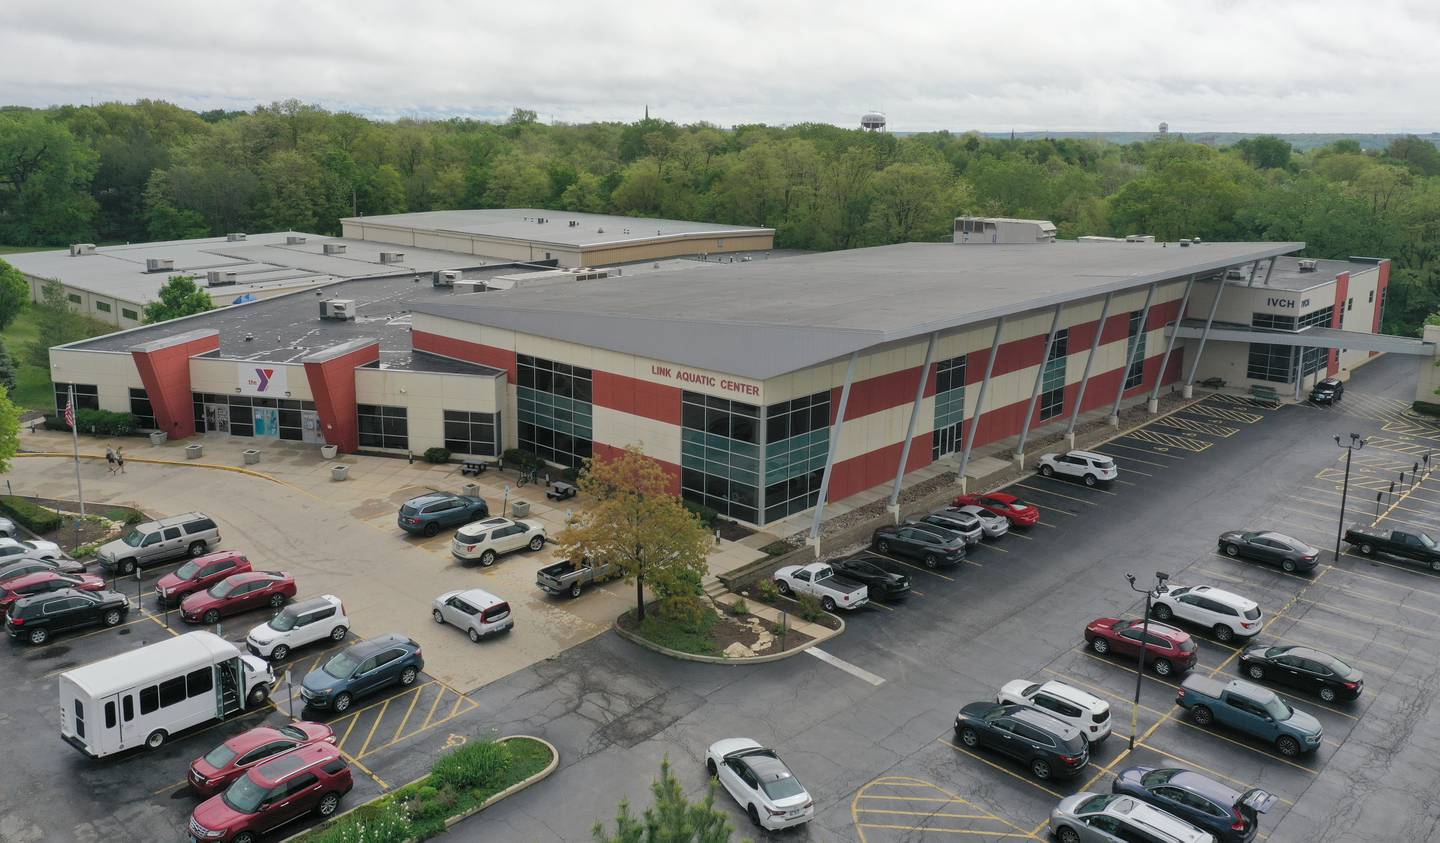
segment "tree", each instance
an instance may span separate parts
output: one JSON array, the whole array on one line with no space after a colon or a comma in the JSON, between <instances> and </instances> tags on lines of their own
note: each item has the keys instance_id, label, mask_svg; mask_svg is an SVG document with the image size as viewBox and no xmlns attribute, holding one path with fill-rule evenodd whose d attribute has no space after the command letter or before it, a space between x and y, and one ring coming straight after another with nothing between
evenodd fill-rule
<instances>
[{"instance_id":1,"label":"tree","mask_svg":"<svg viewBox=\"0 0 1440 843\"><path fill-rule=\"evenodd\" d=\"M1440 175L1440 150L1434 142L1412 135L1405 135L1391 141L1385 152L1385 157L1407 166L1414 173L1424 176Z\"/></svg>"},{"instance_id":2,"label":"tree","mask_svg":"<svg viewBox=\"0 0 1440 843\"><path fill-rule=\"evenodd\" d=\"M733 829L726 814L715 808L715 786L712 782L703 801L696 803L687 799L673 774L667 756L662 762L659 778L652 782L653 805L645 810L642 819L631 814L628 800L622 800L618 807L615 834L609 834L598 820L591 831L596 843L727 843L732 839Z\"/></svg>"},{"instance_id":3,"label":"tree","mask_svg":"<svg viewBox=\"0 0 1440 843\"><path fill-rule=\"evenodd\" d=\"M1239 152L1246 162L1259 169L1283 169L1289 166L1293 147L1286 141L1273 135L1260 135L1252 138L1242 139L1234 144L1234 148Z\"/></svg>"},{"instance_id":4,"label":"tree","mask_svg":"<svg viewBox=\"0 0 1440 843\"><path fill-rule=\"evenodd\" d=\"M168 194L169 176L165 171L156 170L151 175L146 185L143 197L143 214L146 233L152 240L178 240L199 238L209 236L210 232L202 215L195 210L178 208L171 201Z\"/></svg>"},{"instance_id":5,"label":"tree","mask_svg":"<svg viewBox=\"0 0 1440 843\"><path fill-rule=\"evenodd\" d=\"M595 505L581 513L556 537L563 554L574 559L589 557L598 564L610 563L636 584L637 620L645 620L644 588L648 582L662 598L699 596L710 542L709 533L670 491L670 479L662 467L633 444L613 457L596 457L586 464L577 484Z\"/></svg>"},{"instance_id":6,"label":"tree","mask_svg":"<svg viewBox=\"0 0 1440 843\"><path fill-rule=\"evenodd\" d=\"M0 388L0 473L8 472L11 461L19 449L20 410L9 398L9 392L7 388Z\"/></svg>"},{"instance_id":7,"label":"tree","mask_svg":"<svg viewBox=\"0 0 1440 843\"><path fill-rule=\"evenodd\" d=\"M214 308L209 295L196 284L192 276L173 276L157 291L158 299L144 305L144 322L149 323L161 322L204 312Z\"/></svg>"},{"instance_id":8,"label":"tree","mask_svg":"<svg viewBox=\"0 0 1440 843\"><path fill-rule=\"evenodd\" d=\"M4 260L0 260L0 332L8 327L21 312L30 298L29 284L20 272Z\"/></svg>"},{"instance_id":9,"label":"tree","mask_svg":"<svg viewBox=\"0 0 1440 843\"><path fill-rule=\"evenodd\" d=\"M43 245L78 241L89 234L96 205L88 192L89 182L95 171L97 156L87 147L78 141L65 126L37 112L0 112L0 242L33 245Z\"/></svg>"},{"instance_id":10,"label":"tree","mask_svg":"<svg viewBox=\"0 0 1440 843\"><path fill-rule=\"evenodd\" d=\"M52 278L42 284L40 301L35 304L35 320L37 324L37 338L28 345L25 351L26 362L49 371L49 348L82 339L86 336L84 318L72 310L63 285Z\"/></svg>"},{"instance_id":11,"label":"tree","mask_svg":"<svg viewBox=\"0 0 1440 843\"><path fill-rule=\"evenodd\" d=\"M14 362L4 344L0 342L0 384L4 387L7 392L13 392L16 386L16 378Z\"/></svg>"}]
</instances>

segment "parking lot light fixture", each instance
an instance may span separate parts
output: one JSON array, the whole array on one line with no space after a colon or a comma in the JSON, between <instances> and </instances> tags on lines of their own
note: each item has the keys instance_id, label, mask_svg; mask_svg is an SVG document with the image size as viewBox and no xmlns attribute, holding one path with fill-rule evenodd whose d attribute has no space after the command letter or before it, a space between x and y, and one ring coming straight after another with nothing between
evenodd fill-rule
<instances>
[{"instance_id":1,"label":"parking lot light fixture","mask_svg":"<svg viewBox=\"0 0 1440 843\"><path fill-rule=\"evenodd\" d=\"M1156 571L1155 575L1156 581L1154 588L1139 588L1136 584L1136 577L1129 573L1125 575L1131 589L1145 594L1144 612L1142 618L1142 633L1137 657L1135 694L1132 709L1132 720L1129 746L1133 751L1138 737L1138 713L1140 704L1146 647L1148 639L1148 622L1150 617L1152 599L1169 590L1166 584L1170 576L1167 572Z\"/></svg>"},{"instance_id":2,"label":"parking lot light fixture","mask_svg":"<svg viewBox=\"0 0 1440 843\"><path fill-rule=\"evenodd\" d=\"M1337 527L1337 533L1334 551L1334 561L1338 563L1341 552L1341 542L1344 534L1345 512L1348 493L1348 485L1353 454L1364 447L1367 441L1358 434L1351 432L1347 442L1338 435L1334 436L1335 443L1340 447L1346 449L1344 478L1342 486L1342 498Z\"/></svg>"}]
</instances>

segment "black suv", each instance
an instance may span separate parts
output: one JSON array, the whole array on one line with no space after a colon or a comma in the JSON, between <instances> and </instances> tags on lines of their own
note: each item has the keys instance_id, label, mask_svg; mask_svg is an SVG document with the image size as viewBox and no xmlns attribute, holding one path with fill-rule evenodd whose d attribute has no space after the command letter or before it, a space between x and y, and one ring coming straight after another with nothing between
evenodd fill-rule
<instances>
[{"instance_id":1,"label":"black suv","mask_svg":"<svg viewBox=\"0 0 1440 843\"><path fill-rule=\"evenodd\" d=\"M46 643L54 633L94 625L115 626L121 623L131 610L128 601L123 594L113 591L90 592L73 589L63 589L20 599L10 607L6 622L6 630L12 638L22 638L32 644L38 645Z\"/></svg>"},{"instance_id":2,"label":"black suv","mask_svg":"<svg viewBox=\"0 0 1440 843\"><path fill-rule=\"evenodd\" d=\"M1310 395L1310 401L1314 403L1332 403L1343 398L1344 386L1342 381L1337 378L1324 378L1313 385Z\"/></svg>"},{"instance_id":3,"label":"black suv","mask_svg":"<svg viewBox=\"0 0 1440 843\"><path fill-rule=\"evenodd\" d=\"M955 720L955 734L960 743L972 750L984 747L995 749L1026 764L1036 777L1043 780L1055 777L1072 777L1078 774L1088 762L1088 741L1078 729L1052 716L1024 706L998 704L992 701L970 703L961 709Z\"/></svg>"},{"instance_id":4,"label":"black suv","mask_svg":"<svg viewBox=\"0 0 1440 843\"><path fill-rule=\"evenodd\" d=\"M920 561L930 568L957 564L965 558L965 541L962 535L932 525L905 524L897 526L882 527L876 530L872 537L872 549L882 554L891 554Z\"/></svg>"}]
</instances>

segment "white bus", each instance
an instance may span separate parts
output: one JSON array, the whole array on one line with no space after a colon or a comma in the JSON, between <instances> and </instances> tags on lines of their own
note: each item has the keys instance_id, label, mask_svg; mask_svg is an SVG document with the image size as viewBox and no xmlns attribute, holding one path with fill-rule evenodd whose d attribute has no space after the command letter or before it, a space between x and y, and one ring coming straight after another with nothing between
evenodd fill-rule
<instances>
[{"instance_id":1,"label":"white bus","mask_svg":"<svg viewBox=\"0 0 1440 843\"><path fill-rule=\"evenodd\" d=\"M266 661L240 652L235 645L210 632L198 631L172 638L66 672L59 677L62 738L81 752L97 758L142 745L152 749L160 747L168 737L186 728L265 704L276 679Z\"/></svg>"}]
</instances>

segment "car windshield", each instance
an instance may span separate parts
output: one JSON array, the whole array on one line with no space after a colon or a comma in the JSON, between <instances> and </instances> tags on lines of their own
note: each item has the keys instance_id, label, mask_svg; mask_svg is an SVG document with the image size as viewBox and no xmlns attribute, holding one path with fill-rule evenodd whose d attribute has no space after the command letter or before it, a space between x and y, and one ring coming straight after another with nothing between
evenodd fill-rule
<instances>
[{"instance_id":1,"label":"car windshield","mask_svg":"<svg viewBox=\"0 0 1440 843\"><path fill-rule=\"evenodd\" d=\"M1419 539L1423 545L1429 549L1436 549L1436 544L1434 540L1426 534L1420 532Z\"/></svg>"},{"instance_id":2,"label":"car windshield","mask_svg":"<svg viewBox=\"0 0 1440 843\"><path fill-rule=\"evenodd\" d=\"M1140 779L1141 784L1147 788L1159 786L1167 784L1174 776L1179 771L1172 769L1156 769L1143 774Z\"/></svg>"},{"instance_id":3,"label":"car windshield","mask_svg":"<svg viewBox=\"0 0 1440 843\"><path fill-rule=\"evenodd\" d=\"M250 775L245 775L234 782L224 793L222 798L225 804L238 813L251 814L257 810L260 803L267 793L269 789L257 784L251 779Z\"/></svg>"},{"instance_id":4,"label":"car windshield","mask_svg":"<svg viewBox=\"0 0 1440 843\"><path fill-rule=\"evenodd\" d=\"M279 727L277 731L286 736L295 740L305 740L307 736L305 732L292 724L287 724Z\"/></svg>"},{"instance_id":5,"label":"car windshield","mask_svg":"<svg viewBox=\"0 0 1440 843\"><path fill-rule=\"evenodd\" d=\"M189 580L194 578L201 567L199 561L192 560L187 562L175 571L175 575L182 580Z\"/></svg>"},{"instance_id":6,"label":"car windshield","mask_svg":"<svg viewBox=\"0 0 1440 843\"><path fill-rule=\"evenodd\" d=\"M224 744L220 744L204 757L205 762L216 769L222 769L227 765L235 758L237 753Z\"/></svg>"},{"instance_id":7,"label":"car windshield","mask_svg":"<svg viewBox=\"0 0 1440 843\"><path fill-rule=\"evenodd\" d=\"M137 529L133 529L120 540L129 547L139 547L146 535Z\"/></svg>"},{"instance_id":8,"label":"car windshield","mask_svg":"<svg viewBox=\"0 0 1440 843\"><path fill-rule=\"evenodd\" d=\"M1293 712L1278 696L1272 696L1263 706L1267 712L1277 721L1282 721L1290 718Z\"/></svg>"},{"instance_id":9,"label":"car windshield","mask_svg":"<svg viewBox=\"0 0 1440 843\"><path fill-rule=\"evenodd\" d=\"M344 679L349 678L358 664L358 660L348 652L341 652L328 661L322 669L327 674L338 679Z\"/></svg>"},{"instance_id":10,"label":"car windshield","mask_svg":"<svg viewBox=\"0 0 1440 843\"><path fill-rule=\"evenodd\" d=\"M268 622L267 626L276 631L283 632L288 631L294 628L298 617L296 613L287 608L283 610Z\"/></svg>"},{"instance_id":11,"label":"car windshield","mask_svg":"<svg viewBox=\"0 0 1440 843\"><path fill-rule=\"evenodd\" d=\"M227 579L217 583L208 589L209 596L218 598L226 598L235 589L236 585L233 581Z\"/></svg>"},{"instance_id":12,"label":"car windshield","mask_svg":"<svg viewBox=\"0 0 1440 843\"><path fill-rule=\"evenodd\" d=\"M766 795L772 800L779 800L801 795L806 791L792 775L787 777L762 782L761 786Z\"/></svg>"}]
</instances>

